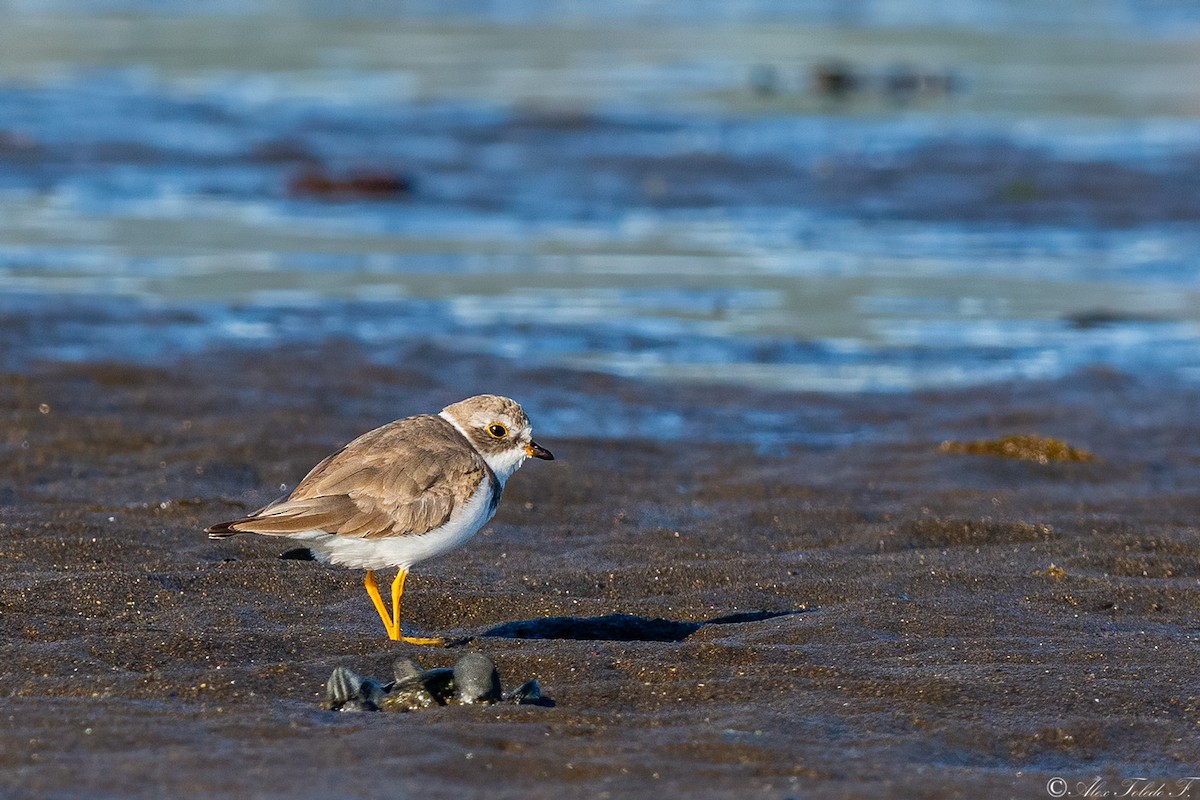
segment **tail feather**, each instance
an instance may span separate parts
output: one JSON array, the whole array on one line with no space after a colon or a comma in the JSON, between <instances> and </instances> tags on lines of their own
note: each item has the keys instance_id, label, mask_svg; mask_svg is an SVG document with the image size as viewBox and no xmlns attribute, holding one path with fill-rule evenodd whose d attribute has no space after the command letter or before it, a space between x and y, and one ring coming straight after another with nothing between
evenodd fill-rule
<instances>
[{"instance_id":1,"label":"tail feather","mask_svg":"<svg viewBox=\"0 0 1200 800\"><path fill-rule=\"evenodd\" d=\"M219 540L241 533L232 527L239 522L245 521L240 519L216 524L205 529L209 539Z\"/></svg>"},{"instance_id":2,"label":"tail feather","mask_svg":"<svg viewBox=\"0 0 1200 800\"><path fill-rule=\"evenodd\" d=\"M271 533L275 531L242 530L234 527L259 520L263 513L281 504L287 499L287 494L280 497L263 507L245 516L226 522L215 524L206 528L205 531L210 539L219 540L241 533L250 532L264 532Z\"/></svg>"}]
</instances>

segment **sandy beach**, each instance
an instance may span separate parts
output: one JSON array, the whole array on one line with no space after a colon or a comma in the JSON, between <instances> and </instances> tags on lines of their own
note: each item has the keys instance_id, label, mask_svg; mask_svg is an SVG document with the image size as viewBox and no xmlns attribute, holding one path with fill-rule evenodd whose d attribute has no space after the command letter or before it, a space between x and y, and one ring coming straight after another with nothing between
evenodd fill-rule
<instances>
[{"instance_id":1,"label":"sandy beach","mask_svg":"<svg viewBox=\"0 0 1200 800\"><path fill-rule=\"evenodd\" d=\"M1200 710L1195 677L1200 590L1197 399L1187 387L1099 370L1058 381L914 395L824 396L658 385L565 371L526 371L494 361L415 350L401 369L371 365L346 342L291 352L209 352L169 367L48 363L0 378L0 716L0 793L7 797L615 797L1045 796L1057 777L1075 793L1099 777L1114 791L1134 776L1172 783L1196 772ZM388 642L354 572L276 558L280 547L252 536L210 543L201 528L270 499L329 451L370 427L406 413L431 410L483 387L511 393L531 407L636 408L649 415L670 409L695 436L666 441L594 437L583 423L572 437L541 438L559 460L529 464L511 481L496 519L467 547L416 569L405 593L406 626L458 640L450 649L418 649ZM336 665L384 677L399 656L442 667L473 649L494 658L506 687L536 677L554 707L449 706L416 713L338 713L323 709L325 679ZM712 434L743 408L865 433L848 444L763 450ZM941 442L1029 433L1057 437L1098 457L1091 463L1040 463L940 452ZM616 630L592 622L611 613L635 617Z\"/></svg>"}]
</instances>

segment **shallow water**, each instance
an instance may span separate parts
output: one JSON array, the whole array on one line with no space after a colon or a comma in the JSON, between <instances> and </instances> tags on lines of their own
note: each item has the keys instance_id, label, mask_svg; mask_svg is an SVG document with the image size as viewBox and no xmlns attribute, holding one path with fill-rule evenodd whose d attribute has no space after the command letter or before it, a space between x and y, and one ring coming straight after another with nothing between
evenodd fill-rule
<instances>
[{"instance_id":1,"label":"shallow water","mask_svg":"<svg viewBox=\"0 0 1200 800\"><path fill-rule=\"evenodd\" d=\"M388 362L416 342L544 364L654 378L821 391L906 390L1060 376L1093 364L1200 378L1195 345L1200 326L1197 276L1200 157L1198 19L1171 4L1042 4L966 3L917 27L893 4L692 6L684 13L618 3L604 16L553 3L527 4L503 20L486 4L410 7L405 13L311 3L155 13L140 4L18 5L0 36L0 312L10 320L1 358L9 368L48 358L160 361L215 346L356 339L376 361ZM297 191L297 179L314 171L339 179L363 170L404 178L411 188L386 196L334 198ZM815 91L812 72L835 58L858 82L841 97ZM946 78L946 87L904 88L903 77ZM92 314L59 315L82 302Z\"/></svg>"}]
</instances>

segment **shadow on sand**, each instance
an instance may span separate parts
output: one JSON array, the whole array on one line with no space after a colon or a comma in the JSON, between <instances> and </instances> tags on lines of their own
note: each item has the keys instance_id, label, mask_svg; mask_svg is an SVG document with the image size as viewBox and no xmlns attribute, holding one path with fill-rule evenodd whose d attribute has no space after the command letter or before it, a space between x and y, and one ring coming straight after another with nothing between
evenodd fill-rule
<instances>
[{"instance_id":1,"label":"shadow on sand","mask_svg":"<svg viewBox=\"0 0 1200 800\"><path fill-rule=\"evenodd\" d=\"M613 614L597 617L553 617L509 622L495 627L481 634L482 637L491 637L517 639L568 639L579 640L680 642L704 626L748 623L784 616L805 613L811 609L796 610L743 612L719 617L702 622L689 622L624 614Z\"/></svg>"}]
</instances>

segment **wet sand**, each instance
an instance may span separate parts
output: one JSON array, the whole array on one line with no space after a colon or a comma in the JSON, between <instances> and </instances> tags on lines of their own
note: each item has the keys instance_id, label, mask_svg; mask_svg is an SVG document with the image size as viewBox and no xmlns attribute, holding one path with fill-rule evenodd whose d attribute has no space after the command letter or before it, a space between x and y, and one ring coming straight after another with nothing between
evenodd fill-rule
<instances>
[{"instance_id":1,"label":"wet sand","mask_svg":"<svg viewBox=\"0 0 1200 800\"><path fill-rule=\"evenodd\" d=\"M1191 387L1097 371L1054 382L899 396L800 395L654 385L414 350L402 368L372 366L347 344L278 353L212 352L166 367L45 363L0 378L0 788L5 797L513 797L1046 797L1047 780L1060 775L1072 790L1100 775L1115 792L1129 776L1175 781L1200 764L1197 618L1200 614L1200 403ZM559 460L529 463L510 483L496 520L466 548L417 568L407 586L404 618L411 631L465 640L449 650L418 649L388 642L354 572L277 559L281 546L252 536L210 543L201 528L267 501L337 445L381 422L483 390L508 392L536 408L579 406L575 435L537 435ZM414 656L426 667L447 666L472 649L494 658L506 687L536 677L555 707L449 707L408 714L341 714L321 709L325 680L336 665L383 677L398 656ZM1099 457L1097 462L1041 464L939 452L940 442L1032 433L1058 437ZM741 447L722 426L748 404L795 424L861 432L841 446ZM683 435L670 441L620 440L591 436L590 414L614 406L678 414ZM587 623L610 613L643 617L617 629ZM536 622L548 616L578 618L552 627Z\"/></svg>"}]
</instances>

